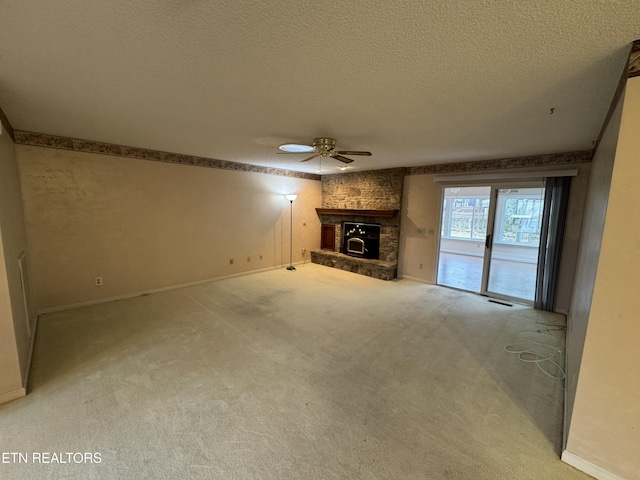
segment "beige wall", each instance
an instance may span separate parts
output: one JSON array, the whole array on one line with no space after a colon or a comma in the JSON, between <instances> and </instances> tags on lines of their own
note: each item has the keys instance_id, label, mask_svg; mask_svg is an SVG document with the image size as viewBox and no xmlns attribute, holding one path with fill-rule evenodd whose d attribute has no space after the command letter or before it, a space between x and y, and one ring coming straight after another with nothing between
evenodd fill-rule
<instances>
[{"instance_id":1,"label":"beige wall","mask_svg":"<svg viewBox=\"0 0 640 480\"><path fill-rule=\"evenodd\" d=\"M22 387L22 378L18 353L14 326L10 292L6 272L6 267L4 255L0 255L0 403L16 398L21 395L19 391ZM0 230L0 241L3 240Z\"/></svg>"},{"instance_id":2,"label":"beige wall","mask_svg":"<svg viewBox=\"0 0 640 480\"><path fill-rule=\"evenodd\" d=\"M637 453L640 443L640 363L638 359L640 332L640 310L638 306L640 242L640 225L636 219L640 194L637 184L640 174L640 165L637 140L640 129L640 76L628 80L623 104L622 115L598 264L572 418L567 444L567 451L628 480L640 479L640 458Z\"/></svg>"},{"instance_id":3,"label":"beige wall","mask_svg":"<svg viewBox=\"0 0 640 480\"><path fill-rule=\"evenodd\" d=\"M31 341L28 328L18 264L18 258L26 247L22 207L16 161L15 146L6 131L2 131L0 138L0 242L1 246L0 263L0 403L19 395L26 381Z\"/></svg>"},{"instance_id":4,"label":"beige wall","mask_svg":"<svg viewBox=\"0 0 640 480\"><path fill-rule=\"evenodd\" d=\"M406 175L404 184L401 217L400 247L398 272L399 276L412 277L432 284L436 283L436 277L442 188L433 182L434 175ZM424 233L419 233L420 229L424 229Z\"/></svg>"},{"instance_id":5,"label":"beige wall","mask_svg":"<svg viewBox=\"0 0 640 480\"><path fill-rule=\"evenodd\" d=\"M566 365L565 426L564 430L565 442L569 431L581 360L589 316L600 251L615 156L622 113L623 93L602 136L592 163L580 242L574 289L567 323L566 352Z\"/></svg>"},{"instance_id":6,"label":"beige wall","mask_svg":"<svg viewBox=\"0 0 640 480\"><path fill-rule=\"evenodd\" d=\"M24 201L27 236L37 299L40 308L64 306L205 280L289 263L290 203L283 197L287 193L297 193L298 197L293 206L294 236L293 262L302 261L301 248L319 248L319 222L315 209L321 202L321 182L256 173L186 166L134 159L19 145L17 149ZM103 276L104 285L96 287L94 279Z\"/></svg>"},{"instance_id":7,"label":"beige wall","mask_svg":"<svg viewBox=\"0 0 640 480\"><path fill-rule=\"evenodd\" d=\"M399 275L418 279L431 284L436 282L442 187L433 181L436 175L425 174L423 175L406 175L404 184L401 229ZM556 312L568 312L572 290L581 223L590 169L589 163L569 166L563 165L543 168L545 170L563 170L569 168L578 168L578 176L572 179L565 235L556 301ZM509 172L526 172L540 170L533 168L517 168ZM497 173L488 171L483 173ZM418 231L423 229L424 233Z\"/></svg>"}]
</instances>

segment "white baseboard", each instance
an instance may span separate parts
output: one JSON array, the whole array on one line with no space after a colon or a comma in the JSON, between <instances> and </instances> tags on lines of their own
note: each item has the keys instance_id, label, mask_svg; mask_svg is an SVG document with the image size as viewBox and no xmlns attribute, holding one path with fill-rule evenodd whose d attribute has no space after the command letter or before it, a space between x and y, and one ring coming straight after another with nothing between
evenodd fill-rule
<instances>
[{"instance_id":1,"label":"white baseboard","mask_svg":"<svg viewBox=\"0 0 640 480\"><path fill-rule=\"evenodd\" d=\"M605 469L586 460L564 449L561 456L562 461L587 474L599 480L624 480L623 478L610 472Z\"/></svg>"},{"instance_id":2,"label":"white baseboard","mask_svg":"<svg viewBox=\"0 0 640 480\"><path fill-rule=\"evenodd\" d=\"M0 404L7 403L9 402L26 396L26 389L24 388L20 388L3 394L0 394Z\"/></svg>"},{"instance_id":3,"label":"white baseboard","mask_svg":"<svg viewBox=\"0 0 640 480\"><path fill-rule=\"evenodd\" d=\"M151 294L209 283L232 278L283 268L289 264L286 264L254 270L218 277L182 284L164 287L127 294L80 302L72 304L43 308L38 310L38 315L62 311L92 305L141 296L147 294ZM298 262L293 265L302 265L310 262Z\"/></svg>"}]
</instances>

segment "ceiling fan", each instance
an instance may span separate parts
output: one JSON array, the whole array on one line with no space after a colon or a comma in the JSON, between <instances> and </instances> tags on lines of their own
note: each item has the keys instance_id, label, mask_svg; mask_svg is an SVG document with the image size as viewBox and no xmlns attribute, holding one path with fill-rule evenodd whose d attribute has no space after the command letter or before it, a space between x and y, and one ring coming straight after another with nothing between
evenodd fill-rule
<instances>
[{"instance_id":1,"label":"ceiling fan","mask_svg":"<svg viewBox=\"0 0 640 480\"><path fill-rule=\"evenodd\" d=\"M293 143L283 144L278 147L282 152L277 153L292 153L296 154L307 153L314 153L309 157L300 161L305 162L317 157L331 157L346 164L354 161L342 155L358 155L371 156L373 153L366 151L343 151L335 149L336 144L336 140L332 138L321 137L314 139L312 145L298 144Z\"/></svg>"}]
</instances>

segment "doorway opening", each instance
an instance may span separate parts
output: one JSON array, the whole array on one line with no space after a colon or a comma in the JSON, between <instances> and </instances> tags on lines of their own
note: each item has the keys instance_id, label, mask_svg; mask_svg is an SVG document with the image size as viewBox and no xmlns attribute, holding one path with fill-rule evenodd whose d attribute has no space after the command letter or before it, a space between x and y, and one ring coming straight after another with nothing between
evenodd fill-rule
<instances>
[{"instance_id":1,"label":"doorway opening","mask_svg":"<svg viewBox=\"0 0 640 480\"><path fill-rule=\"evenodd\" d=\"M448 187L443 189L442 215L437 277L437 284L484 294L489 296L533 304L535 296L545 190L541 181L518 185Z\"/></svg>"}]
</instances>

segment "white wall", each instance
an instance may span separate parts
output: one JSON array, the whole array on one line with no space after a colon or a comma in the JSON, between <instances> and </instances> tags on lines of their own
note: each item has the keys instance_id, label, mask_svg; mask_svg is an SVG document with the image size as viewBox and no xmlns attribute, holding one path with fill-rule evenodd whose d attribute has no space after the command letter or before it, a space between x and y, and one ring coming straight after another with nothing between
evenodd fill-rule
<instances>
[{"instance_id":1,"label":"white wall","mask_svg":"<svg viewBox=\"0 0 640 480\"><path fill-rule=\"evenodd\" d=\"M319 248L320 223L314 208L321 204L321 182L267 174L197 167L37 147L18 145L17 149L24 201L27 235L39 308L65 306L194 282L285 264L289 262L290 203L283 197L287 193L298 193L298 199L293 203L294 239L293 262L302 261L301 248ZM104 285L96 287L94 279L99 276L103 278Z\"/></svg>"},{"instance_id":2,"label":"white wall","mask_svg":"<svg viewBox=\"0 0 640 480\"><path fill-rule=\"evenodd\" d=\"M492 251L492 259L507 260L517 262L537 264L538 256L538 246L516 245L505 243L499 243L494 240ZM479 257L483 257L485 252L485 241L469 240L465 239L443 238L440 241L440 251L443 252Z\"/></svg>"}]
</instances>

